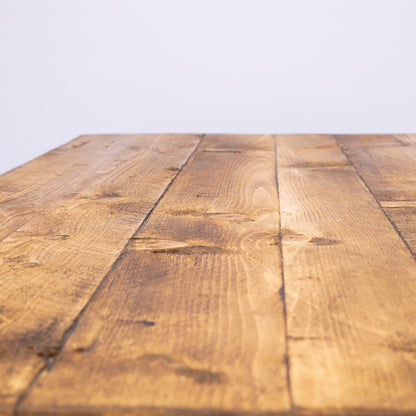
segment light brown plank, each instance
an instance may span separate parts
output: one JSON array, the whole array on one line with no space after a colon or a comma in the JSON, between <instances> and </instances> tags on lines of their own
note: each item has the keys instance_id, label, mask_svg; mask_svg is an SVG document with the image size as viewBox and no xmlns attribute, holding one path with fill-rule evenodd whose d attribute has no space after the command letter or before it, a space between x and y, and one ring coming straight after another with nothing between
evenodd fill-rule
<instances>
[{"instance_id":1,"label":"light brown plank","mask_svg":"<svg viewBox=\"0 0 416 416\"><path fill-rule=\"evenodd\" d=\"M409 202L407 206L383 207L383 208L387 215L394 224L399 231L401 236L406 242L414 256L416 256L416 201L407 201Z\"/></svg>"},{"instance_id":2,"label":"light brown plank","mask_svg":"<svg viewBox=\"0 0 416 416\"><path fill-rule=\"evenodd\" d=\"M101 170L104 165L108 167L114 156L118 154L122 157L127 154L130 139L122 136L102 135L100 136L81 136L35 159L0 176L0 241L1 241L32 218L41 214L46 205L59 200L65 201L72 198L74 190L80 189L80 180L86 181L90 187L92 181L100 181L104 175Z\"/></svg>"},{"instance_id":3,"label":"light brown plank","mask_svg":"<svg viewBox=\"0 0 416 416\"><path fill-rule=\"evenodd\" d=\"M336 135L335 137L341 147L365 181L373 194L378 201L403 201L416 200L416 137L409 135L389 135L380 137L376 136L356 135Z\"/></svg>"},{"instance_id":4,"label":"light brown plank","mask_svg":"<svg viewBox=\"0 0 416 416\"><path fill-rule=\"evenodd\" d=\"M289 409L285 356L285 332L282 300L279 294L281 286L280 250L277 245L279 222L275 174L274 139L269 136L208 136L160 202L144 227L131 241L123 257L93 299L51 370L44 372L19 409L22 414L57 412L86 412L108 414L157 414L174 411L189 414L201 412L284 411Z\"/></svg>"},{"instance_id":5,"label":"light brown plank","mask_svg":"<svg viewBox=\"0 0 416 416\"><path fill-rule=\"evenodd\" d=\"M106 138L92 136L87 138L89 144L77 140L54 152L64 155L62 163L68 165L73 151L75 160L80 160L79 149L85 149L90 168L80 172L77 168L64 170L63 177L46 182L51 186L51 194L43 188L37 188L42 195L32 198L35 187L28 192L18 193L27 186L26 177L19 169L8 174L6 182L15 188L14 201L17 212L34 204L37 215L3 240L0 246L0 412L9 412L46 361L58 353L64 333L69 328L113 263L128 240L194 149L200 139L195 136L139 136L129 135ZM29 170L44 163L33 161ZM54 159L54 166L60 164ZM47 172L52 175L53 168ZM107 150L100 151L100 146Z\"/></svg>"},{"instance_id":6,"label":"light brown plank","mask_svg":"<svg viewBox=\"0 0 416 416\"><path fill-rule=\"evenodd\" d=\"M416 335L415 331L416 313L416 264L410 253L356 173L341 152L336 150L335 141L331 136L279 136L277 142L279 191L281 211L282 241L291 383L294 406L326 414L347 412L363 414L367 411L381 412L414 412L416 407ZM327 160L327 166L323 163L316 167L312 162L318 159ZM296 165L288 154L296 154Z\"/></svg>"},{"instance_id":7,"label":"light brown plank","mask_svg":"<svg viewBox=\"0 0 416 416\"><path fill-rule=\"evenodd\" d=\"M344 151L352 162L363 179L390 219L394 224L414 255L416 255L416 135L389 135L380 140L375 140L373 136L359 135L355 136L335 136Z\"/></svg>"}]
</instances>

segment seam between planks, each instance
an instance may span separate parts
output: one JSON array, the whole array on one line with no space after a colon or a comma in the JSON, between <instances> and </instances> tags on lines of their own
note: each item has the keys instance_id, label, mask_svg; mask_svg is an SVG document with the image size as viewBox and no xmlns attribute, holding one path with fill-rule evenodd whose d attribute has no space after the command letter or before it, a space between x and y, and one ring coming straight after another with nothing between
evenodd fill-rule
<instances>
[{"instance_id":1,"label":"seam between planks","mask_svg":"<svg viewBox=\"0 0 416 416\"><path fill-rule=\"evenodd\" d=\"M372 191L363 177L358 171L352 160L349 157L342 147L339 143L336 135L331 135L334 139L337 145L341 151L347 159L362 182L379 207L382 212L392 226L395 231L403 242L413 258L416 260L416 253L413 252L406 240L401 233L394 222L389 217L383 207L375 196Z\"/></svg>"},{"instance_id":2,"label":"seam between planks","mask_svg":"<svg viewBox=\"0 0 416 416\"><path fill-rule=\"evenodd\" d=\"M111 273L125 256L133 236L139 232L147 223L153 212L181 172L198 149L202 141L206 134L202 134L198 142L193 150L182 164L179 169L164 189L142 221L127 241L120 253L100 282L90 297L67 330L64 333L56 353L53 357L46 358L45 363L31 381L25 391L21 394L17 400L13 410L13 415L16 416L19 414L19 408L21 404L25 399L45 369L51 370L57 358L61 352L70 336L76 329L81 318L90 304L93 298L97 295L104 283L108 278Z\"/></svg>"},{"instance_id":3,"label":"seam between planks","mask_svg":"<svg viewBox=\"0 0 416 416\"><path fill-rule=\"evenodd\" d=\"M283 251L282 247L281 216L281 210L279 188L278 174L277 149L277 137L275 134L274 139L274 151L275 161L274 165L275 167L274 172L276 189L278 200L279 225L278 236L278 248L280 256L281 280L281 287L279 291L282 300L283 306L285 341L285 353L286 375L286 380L289 398L290 410L293 411L294 409L294 404L291 385L290 368L290 360L288 340L288 331L287 314L285 292L284 265Z\"/></svg>"},{"instance_id":4,"label":"seam between planks","mask_svg":"<svg viewBox=\"0 0 416 416\"><path fill-rule=\"evenodd\" d=\"M60 416L73 416L77 414L84 416L137 416L139 415L148 416L152 415L157 416L416 416L415 410L411 409L404 410L393 408L371 408L355 407L333 408L320 408L298 407L288 411L275 411L271 410L259 411L227 410L216 408L203 408L197 409L191 408L149 407L150 406L142 407L124 408L119 406L107 408L66 408L58 410ZM54 416L55 412L48 411L43 413L37 412L29 414L33 416Z\"/></svg>"}]
</instances>

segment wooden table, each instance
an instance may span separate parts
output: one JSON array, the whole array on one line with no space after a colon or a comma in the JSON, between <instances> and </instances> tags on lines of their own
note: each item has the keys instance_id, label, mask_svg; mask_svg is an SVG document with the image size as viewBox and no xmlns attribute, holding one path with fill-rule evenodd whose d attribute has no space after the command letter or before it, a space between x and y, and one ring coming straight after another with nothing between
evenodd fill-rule
<instances>
[{"instance_id":1,"label":"wooden table","mask_svg":"<svg viewBox=\"0 0 416 416\"><path fill-rule=\"evenodd\" d=\"M0 177L0 413L22 415L128 415L226 415L416 415L416 135L341 136L321 135L84 135Z\"/></svg>"}]
</instances>

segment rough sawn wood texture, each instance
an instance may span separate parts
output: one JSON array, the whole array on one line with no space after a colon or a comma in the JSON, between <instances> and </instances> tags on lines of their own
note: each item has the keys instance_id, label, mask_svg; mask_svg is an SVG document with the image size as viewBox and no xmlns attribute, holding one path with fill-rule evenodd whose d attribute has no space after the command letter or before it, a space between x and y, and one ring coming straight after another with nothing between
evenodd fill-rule
<instances>
[{"instance_id":1,"label":"rough sawn wood texture","mask_svg":"<svg viewBox=\"0 0 416 416\"><path fill-rule=\"evenodd\" d=\"M416 415L416 135L183 135L116 135L82 136L26 164L0 176L0 415L324 415Z\"/></svg>"}]
</instances>

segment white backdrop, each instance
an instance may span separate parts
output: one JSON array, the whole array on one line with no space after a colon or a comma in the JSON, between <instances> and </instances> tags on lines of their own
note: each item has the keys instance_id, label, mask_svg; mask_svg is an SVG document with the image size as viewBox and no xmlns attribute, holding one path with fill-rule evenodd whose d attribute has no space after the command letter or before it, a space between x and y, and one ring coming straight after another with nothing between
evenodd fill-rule
<instances>
[{"instance_id":1,"label":"white backdrop","mask_svg":"<svg viewBox=\"0 0 416 416\"><path fill-rule=\"evenodd\" d=\"M416 132L416 0L0 0L0 173L10 169L80 134L89 133L209 132L264 133Z\"/></svg>"}]
</instances>

